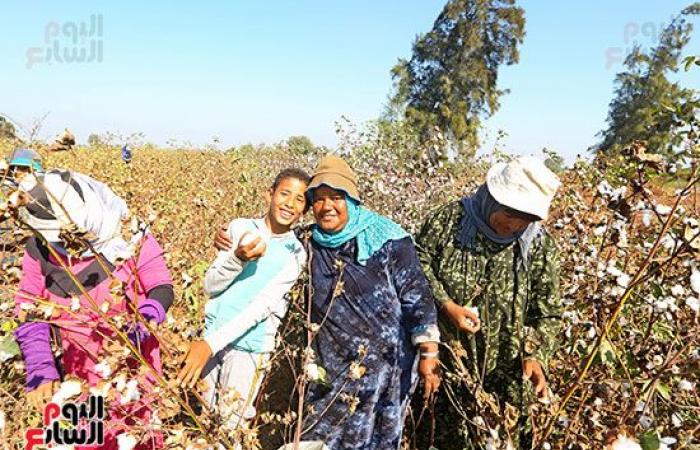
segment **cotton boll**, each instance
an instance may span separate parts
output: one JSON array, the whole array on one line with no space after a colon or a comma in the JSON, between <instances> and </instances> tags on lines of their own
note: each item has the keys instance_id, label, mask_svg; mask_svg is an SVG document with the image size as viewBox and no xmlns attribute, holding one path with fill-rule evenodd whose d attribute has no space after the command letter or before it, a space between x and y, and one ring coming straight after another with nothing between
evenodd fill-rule
<instances>
[{"instance_id":1,"label":"cotton boll","mask_svg":"<svg viewBox=\"0 0 700 450\"><path fill-rule=\"evenodd\" d=\"M621 271L621 270L614 266L615 265L610 264L606 269L609 274L616 278L621 276L625 274Z\"/></svg>"},{"instance_id":2,"label":"cotton boll","mask_svg":"<svg viewBox=\"0 0 700 450\"><path fill-rule=\"evenodd\" d=\"M0 410L0 433L1 435L4 431L5 425L6 424L5 413L3 410Z\"/></svg>"},{"instance_id":3,"label":"cotton boll","mask_svg":"<svg viewBox=\"0 0 700 450\"><path fill-rule=\"evenodd\" d=\"M127 382L121 396L120 401L121 405L126 404L140 399L140 393L138 389L138 384L137 380L133 379Z\"/></svg>"},{"instance_id":4,"label":"cotton boll","mask_svg":"<svg viewBox=\"0 0 700 450\"><path fill-rule=\"evenodd\" d=\"M591 326L588 330L587 333L587 337L590 339L596 338L595 337L597 333L595 327Z\"/></svg>"},{"instance_id":5,"label":"cotton boll","mask_svg":"<svg viewBox=\"0 0 700 450\"><path fill-rule=\"evenodd\" d=\"M104 379L106 379L110 377L112 373L112 370L107 362L103 361L94 366L96 372Z\"/></svg>"},{"instance_id":6,"label":"cotton boll","mask_svg":"<svg viewBox=\"0 0 700 450\"><path fill-rule=\"evenodd\" d=\"M124 433L117 436L117 442L119 450L132 450L136 446L137 442L136 438L128 434Z\"/></svg>"},{"instance_id":7,"label":"cotton boll","mask_svg":"<svg viewBox=\"0 0 700 450\"><path fill-rule=\"evenodd\" d=\"M700 309L700 300L694 297L690 297L685 300L685 305L689 307L690 309L696 313L698 313Z\"/></svg>"},{"instance_id":8,"label":"cotton boll","mask_svg":"<svg viewBox=\"0 0 700 450\"><path fill-rule=\"evenodd\" d=\"M693 391L694 389L694 383L691 382L685 379L683 379L678 382L678 388L683 391Z\"/></svg>"},{"instance_id":9,"label":"cotton boll","mask_svg":"<svg viewBox=\"0 0 700 450\"><path fill-rule=\"evenodd\" d=\"M305 366L305 373L309 381L316 382L325 382L326 378L326 372L324 368L314 363L310 363Z\"/></svg>"},{"instance_id":10,"label":"cotton boll","mask_svg":"<svg viewBox=\"0 0 700 450\"><path fill-rule=\"evenodd\" d=\"M662 437L660 440L660 445L658 450L670 450L671 448L670 446L674 445L677 441L675 438L671 437Z\"/></svg>"},{"instance_id":11,"label":"cotton boll","mask_svg":"<svg viewBox=\"0 0 700 450\"><path fill-rule=\"evenodd\" d=\"M660 215L664 216L670 214L672 210L672 208L668 206L661 204L659 204L655 206L655 211Z\"/></svg>"},{"instance_id":12,"label":"cotton boll","mask_svg":"<svg viewBox=\"0 0 700 450\"><path fill-rule=\"evenodd\" d=\"M616 438L609 448L611 450L642 450L642 448L637 441L622 434Z\"/></svg>"},{"instance_id":13,"label":"cotton boll","mask_svg":"<svg viewBox=\"0 0 700 450\"><path fill-rule=\"evenodd\" d=\"M67 400L74 397L79 395L82 391L82 386L80 382L76 380L69 380L62 382L57 392L54 393L52 397L52 402L62 405Z\"/></svg>"},{"instance_id":14,"label":"cotton boll","mask_svg":"<svg viewBox=\"0 0 700 450\"><path fill-rule=\"evenodd\" d=\"M241 238L238 245L243 246L248 245L254 241L259 238L260 240L259 244L253 249L257 252L264 252L267 246L266 237L260 233L256 231L247 231Z\"/></svg>"},{"instance_id":15,"label":"cotton boll","mask_svg":"<svg viewBox=\"0 0 700 450\"><path fill-rule=\"evenodd\" d=\"M675 285L671 287L671 294L677 297L681 296L685 294L685 288L679 284L675 284Z\"/></svg>"},{"instance_id":16,"label":"cotton boll","mask_svg":"<svg viewBox=\"0 0 700 450\"><path fill-rule=\"evenodd\" d=\"M26 311L34 310L35 306L33 303L27 302L22 302L20 305L20 309Z\"/></svg>"},{"instance_id":17,"label":"cotton boll","mask_svg":"<svg viewBox=\"0 0 700 450\"><path fill-rule=\"evenodd\" d=\"M616 281L619 286L625 288L628 286L631 279L629 275L622 273L617 277Z\"/></svg>"},{"instance_id":18,"label":"cotton boll","mask_svg":"<svg viewBox=\"0 0 700 450\"><path fill-rule=\"evenodd\" d=\"M679 414L677 413L673 413L671 418L672 424L674 427L678 428L682 426L683 425L683 421Z\"/></svg>"},{"instance_id":19,"label":"cotton boll","mask_svg":"<svg viewBox=\"0 0 700 450\"><path fill-rule=\"evenodd\" d=\"M690 284L691 288L695 293L700 294L700 271L693 269L691 273L690 280Z\"/></svg>"},{"instance_id":20,"label":"cotton boll","mask_svg":"<svg viewBox=\"0 0 700 450\"><path fill-rule=\"evenodd\" d=\"M596 188L599 194L603 196L609 195L611 194L613 190L611 185L606 181L608 180L604 180L598 184Z\"/></svg>"}]
</instances>

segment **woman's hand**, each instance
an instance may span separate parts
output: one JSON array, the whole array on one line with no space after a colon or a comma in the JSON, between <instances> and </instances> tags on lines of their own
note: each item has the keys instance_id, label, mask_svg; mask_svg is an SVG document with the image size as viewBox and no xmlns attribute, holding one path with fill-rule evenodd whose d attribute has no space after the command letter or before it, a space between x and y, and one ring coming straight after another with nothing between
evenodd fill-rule
<instances>
[{"instance_id":1,"label":"woman's hand","mask_svg":"<svg viewBox=\"0 0 700 450\"><path fill-rule=\"evenodd\" d=\"M451 301L444 303L441 310L459 330L469 333L474 334L480 329L480 322L478 314L469 308L461 306Z\"/></svg>"},{"instance_id":2,"label":"woman's hand","mask_svg":"<svg viewBox=\"0 0 700 450\"><path fill-rule=\"evenodd\" d=\"M177 383L184 388L189 386L190 389L194 387L199 379L203 369L212 355L212 350L205 340L196 340L191 343L184 362L184 366L177 375Z\"/></svg>"},{"instance_id":3,"label":"woman's hand","mask_svg":"<svg viewBox=\"0 0 700 450\"><path fill-rule=\"evenodd\" d=\"M418 372L423 388L423 398L426 404L438 390L440 385L440 364L438 354L439 350L437 342L424 342L419 345L419 361Z\"/></svg>"},{"instance_id":4,"label":"woman's hand","mask_svg":"<svg viewBox=\"0 0 700 450\"><path fill-rule=\"evenodd\" d=\"M419 364L418 371L423 387L423 397L424 403L428 403L431 398L437 393L441 382L440 375L440 363L438 357L434 358L420 359Z\"/></svg>"},{"instance_id":5,"label":"woman's hand","mask_svg":"<svg viewBox=\"0 0 700 450\"><path fill-rule=\"evenodd\" d=\"M541 366L537 360L531 358L523 360L523 378L526 380L530 380L536 394L539 399L546 400L548 396L547 393L547 384L545 376Z\"/></svg>"},{"instance_id":6,"label":"woman's hand","mask_svg":"<svg viewBox=\"0 0 700 450\"><path fill-rule=\"evenodd\" d=\"M45 405L51 401L53 395L58 388L58 380L51 380L43 383L33 390L27 393L26 397L30 405L42 412Z\"/></svg>"},{"instance_id":7,"label":"woman's hand","mask_svg":"<svg viewBox=\"0 0 700 450\"><path fill-rule=\"evenodd\" d=\"M222 226L217 232L214 238L214 245L216 249L220 251L224 250L229 250L233 247L233 243L229 235L227 230L227 226Z\"/></svg>"}]
</instances>

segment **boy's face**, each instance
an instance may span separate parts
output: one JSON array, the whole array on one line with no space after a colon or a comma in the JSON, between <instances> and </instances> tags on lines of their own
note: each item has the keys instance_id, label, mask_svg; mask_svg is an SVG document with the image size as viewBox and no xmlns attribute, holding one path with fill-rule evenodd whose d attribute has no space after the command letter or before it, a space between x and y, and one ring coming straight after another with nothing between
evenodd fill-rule
<instances>
[{"instance_id":1,"label":"boy's face","mask_svg":"<svg viewBox=\"0 0 700 450\"><path fill-rule=\"evenodd\" d=\"M276 188L268 190L268 199L270 203L268 214L274 233L281 232L288 230L300 217L303 213L306 205L306 201L305 192L308 185L302 181L295 178L285 178L280 182ZM277 231L273 228L279 228Z\"/></svg>"}]
</instances>

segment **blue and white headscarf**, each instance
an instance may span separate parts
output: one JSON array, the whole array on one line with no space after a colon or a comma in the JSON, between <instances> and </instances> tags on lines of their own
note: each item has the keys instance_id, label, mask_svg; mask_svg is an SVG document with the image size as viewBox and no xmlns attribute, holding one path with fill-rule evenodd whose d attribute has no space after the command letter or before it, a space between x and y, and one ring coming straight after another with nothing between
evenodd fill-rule
<instances>
[{"instance_id":1,"label":"blue and white headscarf","mask_svg":"<svg viewBox=\"0 0 700 450\"><path fill-rule=\"evenodd\" d=\"M317 225L313 225L312 237L317 243L325 247L337 248L356 237L357 245L357 262L364 266L372 256L376 252L388 241L401 239L410 235L402 227L386 217L371 211L361 206L359 202L342 191L344 193L348 211L348 222L342 230L333 234L325 232Z\"/></svg>"},{"instance_id":2,"label":"blue and white headscarf","mask_svg":"<svg viewBox=\"0 0 700 450\"><path fill-rule=\"evenodd\" d=\"M533 241L541 233L541 228L538 222L533 222L525 229L508 236L501 236L494 231L489 224L490 215L507 208L496 201L490 193L486 184L482 184L473 195L463 198L461 203L466 211L461 221L457 240L463 248L473 249L476 241L477 231L491 241L500 244L510 244L517 241L520 248L520 253L523 264L527 265L530 248Z\"/></svg>"}]
</instances>

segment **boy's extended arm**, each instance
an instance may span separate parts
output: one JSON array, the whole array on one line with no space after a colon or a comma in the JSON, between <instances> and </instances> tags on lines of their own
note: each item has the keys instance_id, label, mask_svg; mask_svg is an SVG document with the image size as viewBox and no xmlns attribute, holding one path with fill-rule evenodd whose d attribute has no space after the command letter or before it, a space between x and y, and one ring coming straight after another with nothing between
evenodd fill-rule
<instances>
[{"instance_id":1,"label":"boy's extended arm","mask_svg":"<svg viewBox=\"0 0 700 450\"><path fill-rule=\"evenodd\" d=\"M228 232L231 238L232 244L232 248L228 250L222 250L217 253L217 257L207 271L204 280L204 289L207 295L211 297L218 295L228 287L242 271L244 263L235 254L235 250L244 231L242 221L233 220L228 228Z\"/></svg>"},{"instance_id":2,"label":"boy's extended arm","mask_svg":"<svg viewBox=\"0 0 700 450\"><path fill-rule=\"evenodd\" d=\"M273 314L281 318L286 314L287 306L286 294L295 283L303 265L303 259L300 265L298 261L295 267L291 266L279 273L274 279L270 280L269 285L264 289L264 293L258 298L253 299L246 308L236 315L235 319L220 327L213 333L203 338L212 350L213 355L243 335L250 329Z\"/></svg>"}]
</instances>

